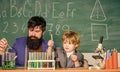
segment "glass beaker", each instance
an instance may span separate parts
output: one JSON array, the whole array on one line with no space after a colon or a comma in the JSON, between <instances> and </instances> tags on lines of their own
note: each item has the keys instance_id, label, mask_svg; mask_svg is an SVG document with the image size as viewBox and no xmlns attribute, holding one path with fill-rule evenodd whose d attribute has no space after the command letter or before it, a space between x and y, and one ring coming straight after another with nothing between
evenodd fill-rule
<instances>
[{"instance_id":1,"label":"glass beaker","mask_svg":"<svg viewBox=\"0 0 120 72\"><path fill-rule=\"evenodd\" d=\"M5 52L2 56L2 69L15 69L16 67L16 65L15 60L17 56L16 57L15 53L11 52Z\"/></svg>"}]
</instances>

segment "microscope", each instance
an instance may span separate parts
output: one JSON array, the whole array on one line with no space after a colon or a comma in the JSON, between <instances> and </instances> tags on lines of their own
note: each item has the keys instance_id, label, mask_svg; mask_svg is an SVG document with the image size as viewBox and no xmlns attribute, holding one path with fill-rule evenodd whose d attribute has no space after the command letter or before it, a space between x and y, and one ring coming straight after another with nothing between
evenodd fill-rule
<instances>
[{"instance_id":1,"label":"microscope","mask_svg":"<svg viewBox=\"0 0 120 72\"><path fill-rule=\"evenodd\" d=\"M104 68L104 64L105 54L105 50L102 45L103 40L103 36L101 36L99 41L98 46L95 51L96 54L97 52L97 55L92 55L92 56L95 60L95 65L92 67L89 68L91 69L92 68L97 69L101 69Z\"/></svg>"},{"instance_id":2,"label":"microscope","mask_svg":"<svg viewBox=\"0 0 120 72\"><path fill-rule=\"evenodd\" d=\"M98 46L95 51L96 54L97 52L100 56L104 57L105 49L104 49L102 44L103 40L103 36L101 36L99 41Z\"/></svg>"}]
</instances>

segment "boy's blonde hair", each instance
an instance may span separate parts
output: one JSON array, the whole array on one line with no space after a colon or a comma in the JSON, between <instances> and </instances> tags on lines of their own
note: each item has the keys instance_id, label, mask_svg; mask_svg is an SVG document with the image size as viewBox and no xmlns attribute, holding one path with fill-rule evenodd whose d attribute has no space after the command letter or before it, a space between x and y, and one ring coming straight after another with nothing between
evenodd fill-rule
<instances>
[{"instance_id":1,"label":"boy's blonde hair","mask_svg":"<svg viewBox=\"0 0 120 72\"><path fill-rule=\"evenodd\" d=\"M71 30L67 30L69 31L65 31L62 37L62 41L63 41L67 39L73 44L77 46L76 47L77 49L80 45L80 35L77 33Z\"/></svg>"}]
</instances>

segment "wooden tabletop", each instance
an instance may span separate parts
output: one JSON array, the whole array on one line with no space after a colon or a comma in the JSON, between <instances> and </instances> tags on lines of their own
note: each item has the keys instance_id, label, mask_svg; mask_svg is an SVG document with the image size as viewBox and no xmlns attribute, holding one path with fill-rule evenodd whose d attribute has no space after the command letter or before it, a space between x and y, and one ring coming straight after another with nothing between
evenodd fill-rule
<instances>
[{"instance_id":1,"label":"wooden tabletop","mask_svg":"<svg viewBox=\"0 0 120 72\"><path fill-rule=\"evenodd\" d=\"M65 68L53 69L55 70L51 69L43 69L45 70L41 69L37 69L36 71L36 69L32 70L34 69L30 70L22 68L16 68L18 69L10 70L4 70L0 69L0 72L44 72L42 71L47 72L120 72L120 68L118 69L92 69L78 68Z\"/></svg>"}]
</instances>

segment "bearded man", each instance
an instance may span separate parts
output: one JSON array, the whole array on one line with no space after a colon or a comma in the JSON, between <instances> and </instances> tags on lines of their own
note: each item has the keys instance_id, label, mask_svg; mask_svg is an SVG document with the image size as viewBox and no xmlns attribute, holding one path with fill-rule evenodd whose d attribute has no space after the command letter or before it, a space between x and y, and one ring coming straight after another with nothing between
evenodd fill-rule
<instances>
[{"instance_id":1,"label":"bearded man","mask_svg":"<svg viewBox=\"0 0 120 72\"><path fill-rule=\"evenodd\" d=\"M54 46L55 49L56 45L55 47L53 40L45 41L47 40L43 39L43 36L45 32L46 28L46 22L44 18L42 17L36 16L34 16L30 18L28 22L28 36L24 37L16 38L12 47L13 48L8 51L16 53L17 56L16 61L16 66L19 66L20 67L25 65L25 58L27 58L26 55L26 49L27 51L27 55L29 51L30 52L44 52L48 51L46 52L51 52L52 47ZM6 38L2 38L0 41L0 55L2 55L5 51L6 48L8 44L8 42Z\"/></svg>"}]
</instances>

